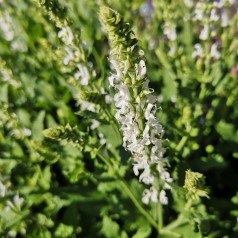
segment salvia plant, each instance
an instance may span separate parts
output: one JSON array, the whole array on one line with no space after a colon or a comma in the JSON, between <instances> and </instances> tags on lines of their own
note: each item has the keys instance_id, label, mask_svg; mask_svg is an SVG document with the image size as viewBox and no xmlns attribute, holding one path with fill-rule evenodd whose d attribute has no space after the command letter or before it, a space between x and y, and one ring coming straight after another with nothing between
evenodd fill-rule
<instances>
[{"instance_id":1,"label":"salvia plant","mask_svg":"<svg viewBox=\"0 0 238 238\"><path fill-rule=\"evenodd\" d=\"M0 0L0 237L30 237L49 238L53 237L160 238L234 238L238 237L238 178L237 173L238 143L238 3L234 0L120 0L82 0L78 1L44 0Z\"/></svg>"}]
</instances>

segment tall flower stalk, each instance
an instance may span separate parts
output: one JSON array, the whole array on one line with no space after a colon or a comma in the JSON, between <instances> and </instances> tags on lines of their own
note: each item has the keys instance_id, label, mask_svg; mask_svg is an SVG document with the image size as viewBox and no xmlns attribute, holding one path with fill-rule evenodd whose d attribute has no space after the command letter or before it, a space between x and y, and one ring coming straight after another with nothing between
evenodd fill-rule
<instances>
[{"instance_id":1,"label":"tall flower stalk","mask_svg":"<svg viewBox=\"0 0 238 238\"><path fill-rule=\"evenodd\" d=\"M114 99L116 110L115 117L120 124L123 137L123 145L126 150L130 151L133 164L134 175L139 176L139 181L148 186L143 193L142 200L146 205L151 201L155 203L159 200L163 204L167 204L168 200L165 189L171 189L170 183L172 182L170 175L166 168L168 165L168 161L164 156L165 150L162 145L162 137L164 133L164 129L159 122L156 117L157 106L156 105L157 98L153 93L153 89L149 88L149 81L147 78L147 71L144 56L144 52L138 47L138 42L128 23L125 23L119 13L103 5L100 9L100 15L109 37L109 41L111 49L109 58L112 68L116 71L109 78L110 86L117 90Z\"/></svg>"}]
</instances>

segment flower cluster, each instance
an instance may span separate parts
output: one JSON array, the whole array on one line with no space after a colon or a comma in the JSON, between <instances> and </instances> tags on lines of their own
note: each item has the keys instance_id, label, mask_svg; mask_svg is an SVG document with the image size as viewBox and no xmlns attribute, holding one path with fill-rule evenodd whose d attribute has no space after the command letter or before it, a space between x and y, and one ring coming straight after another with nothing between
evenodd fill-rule
<instances>
[{"instance_id":1,"label":"flower cluster","mask_svg":"<svg viewBox=\"0 0 238 238\"><path fill-rule=\"evenodd\" d=\"M23 197L20 197L18 192L11 190L11 184L9 176L1 174L0 175L0 199L5 202L5 204L1 206L1 218L3 218L1 221L1 225L5 223L3 222L9 223L9 217L14 218L18 216L19 211L21 211L21 208L25 200ZM8 231L8 236L11 237L16 237L17 233L17 231L12 229ZM24 227L20 225L19 224L18 230L19 228L19 232L23 235L25 235L26 231ZM9 198L12 197L12 199Z\"/></svg>"},{"instance_id":2,"label":"flower cluster","mask_svg":"<svg viewBox=\"0 0 238 238\"><path fill-rule=\"evenodd\" d=\"M111 75L109 79L110 86L114 88L117 92L114 96L114 100L116 108L116 112L115 117L121 125L121 129L123 136L123 145L132 155L133 167L134 175L139 176L139 180L150 187L144 191L142 201L147 204L151 201L157 202L159 196L161 204L167 204L168 202L164 189L172 189L169 184L172 180L165 166L169 163L164 157L165 150L162 145L162 138L164 131L156 116L157 107L156 106L157 97L153 95L153 90L148 86L147 71L143 52L139 47L134 34L130 29L129 25L123 21L122 17L117 12L103 5L100 9L100 15L103 23L109 36L109 40L111 47L111 53L109 59L112 67L116 73Z\"/></svg>"},{"instance_id":3,"label":"flower cluster","mask_svg":"<svg viewBox=\"0 0 238 238\"><path fill-rule=\"evenodd\" d=\"M234 0L208 1L202 0L195 3L194 4L191 0L189 5L188 1L184 1L187 6L192 8L192 15L193 21L197 23L200 26L199 39L202 43L196 43L194 47L194 51L192 54L192 58L201 58L208 57L213 60L218 60L221 56L220 50L222 46L221 38L219 37L221 31L225 32L227 27L230 26L232 17L231 10L231 6L233 6L235 2ZM213 39L209 48L205 50L205 42L211 40L209 39Z\"/></svg>"},{"instance_id":4,"label":"flower cluster","mask_svg":"<svg viewBox=\"0 0 238 238\"><path fill-rule=\"evenodd\" d=\"M177 27L178 23L182 17L178 12L177 10L178 6L178 3L174 1L170 1L168 5L168 1L163 0L161 1L154 1L153 4L155 11L155 16L157 21L157 18L161 29L163 32L163 36L165 44L165 45L169 47L168 56L172 57L172 58L176 56L178 53L179 48L177 43L178 35L178 31Z\"/></svg>"},{"instance_id":5,"label":"flower cluster","mask_svg":"<svg viewBox=\"0 0 238 238\"><path fill-rule=\"evenodd\" d=\"M60 52L59 54L62 59L63 64L65 67L65 72L67 72L71 75L73 71L73 77L70 78L69 83L75 86L80 87L90 86L89 84L90 78L95 76L95 72L92 69L91 63L86 61L85 51L83 49L81 40L78 34L76 34L68 20L65 15L66 9L61 6L58 2L48 1L39 4L44 8L51 19L59 29L58 34L58 38L63 42L64 46L64 53ZM98 110L96 105L77 96L77 106L80 106L82 111L86 110L94 112ZM78 89L75 94L78 95ZM54 7L51 7L53 3Z\"/></svg>"},{"instance_id":6,"label":"flower cluster","mask_svg":"<svg viewBox=\"0 0 238 238\"><path fill-rule=\"evenodd\" d=\"M207 189L205 186L205 177L203 174L196 172L192 172L191 170L187 170L186 173L184 187L186 191L186 195L187 199L196 200L200 198L198 197L209 197L208 194Z\"/></svg>"},{"instance_id":7,"label":"flower cluster","mask_svg":"<svg viewBox=\"0 0 238 238\"><path fill-rule=\"evenodd\" d=\"M22 30L20 25L14 17L15 14L9 6L9 3L1 2L0 0L0 23L1 21L0 28L0 39L2 34L3 39L10 43L11 50L19 52L26 52L27 50L26 41L25 43L24 37L22 34Z\"/></svg>"},{"instance_id":8,"label":"flower cluster","mask_svg":"<svg viewBox=\"0 0 238 238\"><path fill-rule=\"evenodd\" d=\"M71 63L69 62L73 62L76 66L76 71L74 74L74 79L76 80L80 80L80 84L85 86L89 84L90 75L89 72L87 65L83 63L84 61L83 59L85 58L84 53L81 47L77 44L78 40L75 37L70 27L64 24L58 33L58 36L62 41L65 45L65 52L66 54L63 60L64 65L67 65Z\"/></svg>"}]
</instances>

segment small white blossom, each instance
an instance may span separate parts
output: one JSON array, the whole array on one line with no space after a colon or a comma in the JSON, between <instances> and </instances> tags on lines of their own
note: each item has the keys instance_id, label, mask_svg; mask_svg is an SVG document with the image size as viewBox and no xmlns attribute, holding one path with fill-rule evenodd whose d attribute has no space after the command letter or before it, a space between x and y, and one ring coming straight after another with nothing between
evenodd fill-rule
<instances>
[{"instance_id":1,"label":"small white blossom","mask_svg":"<svg viewBox=\"0 0 238 238\"><path fill-rule=\"evenodd\" d=\"M7 201L7 204L9 208L14 209L15 207L19 207L19 209L22 205L24 201L24 198L19 197L19 196L18 192L13 198L13 202L9 201Z\"/></svg>"},{"instance_id":2,"label":"small white blossom","mask_svg":"<svg viewBox=\"0 0 238 238\"><path fill-rule=\"evenodd\" d=\"M175 55L177 49L175 45L172 45L170 48L169 53L168 51L168 55L172 57L173 56Z\"/></svg>"},{"instance_id":3,"label":"small white blossom","mask_svg":"<svg viewBox=\"0 0 238 238\"><path fill-rule=\"evenodd\" d=\"M138 69L138 73L141 78L145 78L144 77L146 74L146 70L147 72L145 62L144 60L140 60Z\"/></svg>"},{"instance_id":4,"label":"small white blossom","mask_svg":"<svg viewBox=\"0 0 238 238\"><path fill-rule=\"evenodd\" d=\"M2 17L1 15L0 18L0 22L1 22L0 26L0 30L3 34L5 39L8 41L12 41L14 38L15 32L14 34L13 26L13 22L11 16L7 13L3 13Z\"/></svg>"},{"instance_id":5,"label":"small white blossom","mask_svg":"<svg viewBox=\"0 0 238 238\"><path fill-rule=\"evenodd\" d=\"M203 19L206 6L204 2L202 2L198 1L195 7L194 14L194 18L195 22L196 20L201 21Z\"/></svg>"},{"instance_id":6,"label":"small white blossom","mask_svg":"<svg viewBox=\"0 0 238 238\"><path fill-rule=\"evenodd\" d=\"M85 86L88 85L90 77L88 70L88 69L85 65L79 64L77 64L78 71L74 74L75 79L78 80L80 79L80 84Z\"/></svg>"},{"instance_id":7,"label":"small white blossom","mask_svg":"<svg viewBox=\"0 0 238 238\"><path fill-rule=\"evenodd\" d=\"M31 136L32 132L29 128L23 128L23 134L26 136Z\"/></svg>"},{"instance_id":8,"label":"small white blossom","mask_svg":"<svg viewBox=\"0 0 238 238\"><path fill-rule=\"evenodd\" d=\"M222 27L226 27L230 25L230 18L228 9L226 9L224 8L222 12L221 19L221 25Z\"/></svg>"},{"instance_id":9,"label":"small white blossom","mask_svg":"<svg viewBox=\"0 0 238 238\"><path fill-rule=\"evenodd\" d=\"M72 32L70 28L67 26L63 28L58 32L58 37L67 45L71 45L73 41L74 37Z\"/></svg>"},{"instance_id":10,"label":"small white blossom","mask_svg":"<svg viewBox=\"0 0 238 238\"><path fill-rule=\"evenodd\" d=\"M198 57L202 57L203 55L203 49L201 45L202 44L197 43L197 45L196 43L194 47L195 49L192 54L193 59L194 58Z\"/></svg>"},{"instance_id":11,"label":"small white blossom","mask_svg":"<svg viewBox=\"0 0 238 238\"><path fill-rule=\"evenodd\" d=\"M170 22L166 22L164 25L164 33L168 38L168 39L172 41L176 40L177 36L176 29L176 25L174 23Z\"/></svg>"},{"instance_id":12,"label":"small white blossom","mask_svg":"<svg viewBox=\"0 0 238 238\"><path fill-rule=\"evenodd\" d=\"M93 130L99 127L100 126L100 122L94 119L93 118L91 126L89 127Z\"/></svg>"},{"instance_id":13,"label":"small white blossom","mask_svg":"<svg viewBox=\"0 0 238 238\"><path fill-rule=\"evenodd\" d=\"M12 230L11 229L8 233L8 236L11 237L16 237L17 233L16 231Z\"/></svg>"},{"instance_id":14,"label":"small white blossom","mask_svg":"<svg viewBox=\"0 0 238 238\"><path fill-rule=\"evenodd\" d=\"M218 45L217 47L217 43L213 43L215 44L212 44L210 54L211 57L215 59L219 59L221 55L221 54L217 49Z\"/></svg>"},{"instance_id":15,"label":"small white blossom","mask_svg":"<svg viewBox=\"0 0 238 238\"><path fill-rule=\"evenodd\" d=\"M79 106L79 104L82 111L88 110L86 111L96 112L97 110L96 105L93 103L86 101L82 100L81 98L77 98L77 105L75 106Z\"/></svg>"},{"instance_id":16,"label":"small white blossom","mask_svg":"<svg viewBox=\"0 0 238 238\"><path fill-rule=\"evenodd\" d=\"M5 197L7 193L7 186L5 185L0 181L0 197Z\"/></svg>"},{"instance_id":17,"label":"small white blossom","mask_svg":"<svg viewBox=\"0 0 238 238\"><path fill-rule=\"evenodd\" d=\"M64 65L68 65L70 61L73 61L75 59L74 50L72 47L65 47L66 55L64 59L63 60Z\"/></svg>"},{"instance_id":18,"label":"small white blossom","mask_svg":"<svg viewBox=\"0 0 238 238\"><path fill-rule=\"evenodd\" d=\"M119 81L121 79L122 75L122 71L119 66L119 64L112 56L108 58L110 59L109 60L112 66L112 68L116 70L116 74L117 75L113 74L107 79L109 79L109 83L111 87L114 87L114 80Z\"/></svg>"},{"instance_id":19,"label":"small white blossom","mask_svg":"<svg viewBox=\"0 0 238 238\"><path fill-rule=\"evenodd\" d=\"M219 19L219 17L217 13L215 8L214 7L211 11L210 18L211 21L218 21Z\"/></svg>"},{"instance_id":20,"label":"small white blossom","mask_svg":"<svg viewBox=\"0 0 238 238\"><path fill-rule=\"evenodd\" d=\"M159 199L161 203L161 204L166 205L168 204L168 197L166 196L166 192L163 190L160 192Z\"/></svg>"},{"instance_id":21,"label":"small white blossom","mask_svg":"<svg viewBox=\"0 0 238 238\"><path fill-rule=\"evenodd\" d=\"M204 27L201 32L199 36L200 39L203 40L207 40L209 37L209 25L207 24L205 24Z\"/></svg>"},{"instance_id":22,"label":"small white blossom","mask_svg":"<svg viewBox=\"0 0 238 238\"><path fill-rule=\"evenodd\" d=\"M142 202L145 204L149 204L149 202L150 200L155 203L159 202L158 201L158 191L153 187L149 188L151 189L145 189L142 196Z\"/></svg>"},{"instance_id":23,"label":"small white blossom","mask_svg":"<svg viewBox=\"0 0 238 238\"><path fill-rule=\"evenodd\" d=\"M99 133L100 141L99 141L101 145L103 145L107 143L107 142L103 134L101 133Z\"/></svg>"},{"instance_id":24,"label":"small white blossom","mask_svg":"<svg viewBox=\"0 0 238 238\"><path fill-rule=\"evenodd\" d=\"M106 104L111 104L113 102L113 98L109 95L105 95L105 100Z\"/></svg>"},{"instance_id":25,"label":"small white blossom","mask_svg":"<svg viewBox=\"0 0 238 238\"><path fill-rule=\"evenodd\" d=\"M171 100L171 102L175 103L177 100L177 96L175 95L173 95L170 100Z\"/></svg>"},{"instance_id":26,"label":"small white blossom","mask_svg":"<svg viewBox=\"0 0 238 238\"><path fill-rule=\"evenodd\" d=\"M193 0L184 0L185 5L188 7L193 7L194 3Z\"/></svg>"}]
</instances>

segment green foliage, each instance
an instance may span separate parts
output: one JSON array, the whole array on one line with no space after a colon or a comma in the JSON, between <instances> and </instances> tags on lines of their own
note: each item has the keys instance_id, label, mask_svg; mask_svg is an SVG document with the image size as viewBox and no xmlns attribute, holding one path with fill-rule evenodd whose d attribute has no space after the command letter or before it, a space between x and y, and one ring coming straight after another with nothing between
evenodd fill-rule
<instances>
[{"instance_id":1,"label":"green foliage","mask_svg":"<svg viewBox=\"0 0 238 238\"><path fill-rule=\"evenodd\" d=\"M202 21L194 21L194 5L190 8L181 1L110 0L104 1L87 0L73 1L30 1L18 0L12 1L2 0L0 6L0 237L37 237L41 238L62 237L109 237L136 238L165 237L205 237L214 238L238 236L238 188L237 184L238 134L238 92L237 17L228 2L224 9L228 9L231 19L227 26L221 26L221 22L210 22L208 17L215 1L193 1L206 3L206 15ZM111 73L108 61L109 49L107 36L98 14L100 7L101 15L107 14L108 24L117 29L117 35L109 35L114 48L120 46L121 58L128 54L129 47L134 47L130 54L130 62L136 62L140 59L146 60L148 77L151 81L150 86L158 97L158 106L163 108L156 113L165 131L166 155L171 163L169 169L173 178L172 191L167 207L156 204L142 205L141 196L144 187L134 176L129 153L123 149L120 127L114 117L113 93L107 79ZM208 39L202 41L198 35L206 22L212 23ZM177 36L173 41L164 32L166 21L170 23L169 27L175 27ZM205 53L201 56L191 57L196 43L202 44ZM211 57L211 48L214 43L218 44L219 58ZM102 2L121 13L100 6ZM139 50L138 45L145 51L144 56ZM120 65L124 69L132 65ZM129 45L122 44L129 41Z\"/></svg>"}]
</instances>

